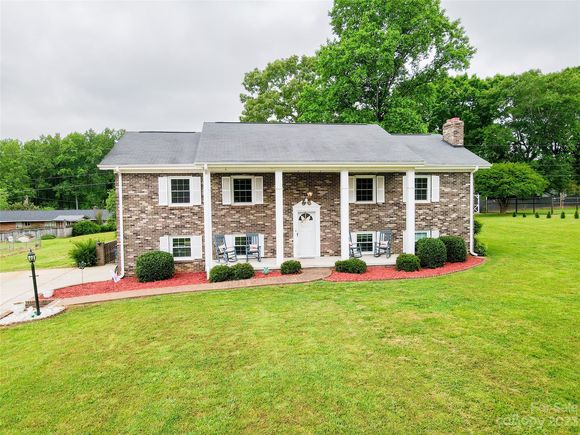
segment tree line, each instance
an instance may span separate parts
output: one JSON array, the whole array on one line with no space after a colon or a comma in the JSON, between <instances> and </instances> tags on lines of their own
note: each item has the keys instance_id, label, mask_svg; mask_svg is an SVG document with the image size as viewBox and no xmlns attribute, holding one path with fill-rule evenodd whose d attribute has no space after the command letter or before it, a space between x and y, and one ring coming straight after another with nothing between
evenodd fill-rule
<instances>
[{"instance_id":1,"label":"tree line","mask_svg":"<svg viewBox=\"0 0 580 435\"><path fill-rule=\"evenodd\" d=\"M461 73L466 70L475 51L459 21L447 17L438 0L372 0L366 1L336 0L329 14L333 37L320 47L314 56L293 56L272 61L264 69L255 69L245 74L241 99L243 111L239 120L247 122L377 123L390 133L440 133L446 119L458 116L465 121L465 146L490 162L527 163L547 181L541 185L554 193L577 193L580 176L580 66L549 74L534 70L515 75L498 75L486 78Z\"/></svg>"},{"instance_id":2,"label":"tree line","mask_svg":"<svg viewBox=\"0 0 580 435\"><path fill-rule=\"evenodd\" d=\"M99 133L89 130L83 133L75 132L63 137L57 134L45 136L24 142L14 139L0 139L0 209L26 209L43 208L66 209L101 207L105 205L108 190L114 187L114 175L109 171L101 171L96 167L121 136L124 131L107 129Z\"/></svg>"}]
</instances>

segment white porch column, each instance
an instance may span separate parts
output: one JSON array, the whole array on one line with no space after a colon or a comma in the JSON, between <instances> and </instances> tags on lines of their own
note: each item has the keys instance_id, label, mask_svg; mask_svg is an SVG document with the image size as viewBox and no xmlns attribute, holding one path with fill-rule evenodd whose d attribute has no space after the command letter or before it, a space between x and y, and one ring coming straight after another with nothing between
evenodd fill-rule
<instances>
[{"instance_id":1,"label":"white porch column","mask_svg":"<svg viewBox=\"0 0 580 435\"><path fill-rule=\"evenodd\" d=\"M206 166L203 173L203 199L204 221L204 259L206 272L209 278L209 272L212 266L213 260L213 240L212 235L213 231L212 226L212 210L211 187L211 173Z\"/></svg>"},{"instance_id":2,"label":"white porch column","mask_svg":"<svg viewBox=\"0 0 580 435\"><path fill-rule=\"evenodd\" d=\"M406 191L402 193L406 196L406 235L403 248L404 253L415 254L415 170L410 170L406 172Z\"/></svg>"},{"instance_id":3,"label":"white porch column","mask_svg":"<svg viewBox=\"0 0 580 435\"><path fill-rule=\"evenodd\" d=\"M341 258L344 260L349 258L349 222L350 218L349 211L349 171L341 171L340 176L340 205L341 251Z\"/></svg>"},{"instance_id":4,"label":"white porch column","mask_svg":"<svg viewBox=\"0 0 580 435\"><path fill-rule=\"evenodd\" d=\"M474 195L474 171L470 173L470 189L469 193L470 197L469 206L470 206L469 223L469 232L470 230L469 239L469 253L472 254L474 253Z\"/></svg>"},{"instance_id":5,"label":"white porch column","mask_svg":"<svg viewBox=\"0 0 580 435\"><path fill-rule=\"evenodd\" d=\"M283 263L284 259L284 215L283 192L283 175L282 171L275 171L275 205L276 239L276 265L279 266Z\"/></svg>"}]
</instances>

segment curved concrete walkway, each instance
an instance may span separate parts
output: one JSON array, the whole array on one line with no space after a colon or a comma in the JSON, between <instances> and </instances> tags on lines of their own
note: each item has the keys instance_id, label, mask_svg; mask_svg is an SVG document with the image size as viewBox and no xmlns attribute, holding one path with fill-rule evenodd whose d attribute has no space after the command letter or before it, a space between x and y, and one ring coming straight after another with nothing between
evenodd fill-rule
<instances>
[{"instance_id":1,"label":"curved concrete walkway","mask_svg":"<svg viewBox=\"0 0 580 435\"><path fill-rule=\"evenodd\" d=\"M199 284L178 286L125 291L110 293L106 293L68 298L58 299L53 302L54 305L65 306L69 306L86 304L133 298L170 294L190 292L227 290L254 287L303 283L321 280L329 276L332 270L328 268L317 268L315 269L304 269L301 274L293 275L287 275L272 277L215 283Z\"/></svg>"}]
</instances>

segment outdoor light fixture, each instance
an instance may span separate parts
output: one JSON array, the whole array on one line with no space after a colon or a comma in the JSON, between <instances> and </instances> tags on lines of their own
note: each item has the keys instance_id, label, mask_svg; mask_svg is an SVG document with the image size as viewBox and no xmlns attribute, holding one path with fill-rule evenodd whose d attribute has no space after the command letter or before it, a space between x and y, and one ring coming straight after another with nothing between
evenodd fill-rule
<instances>
[{"instance_id":1,"label":"outdoor light fixture","mask_svg":"<svg viewBox=\"0 0 580 435\"><path fill-rule=\"evenodd\" d=\"M308 192L305 197L304 197L302 201L302 205L307 205L305 204L311 205L312 201L313 192Z\"/></svg>"},{"instance_id":2,"label":"outdoor light fixture","mask_svg":"<svg viewBox=\"0 0 580 435\"><path fill-rule=\"evenodd\" d=\"M37 317L41 314L40 309L38 294L36 276L35 270L35 266L34 264L36 260L36 256L34 252L30 248L27 258L31 265L31 269L33 284L35 298L36 312Z\"/></svg>"}]
</instances>

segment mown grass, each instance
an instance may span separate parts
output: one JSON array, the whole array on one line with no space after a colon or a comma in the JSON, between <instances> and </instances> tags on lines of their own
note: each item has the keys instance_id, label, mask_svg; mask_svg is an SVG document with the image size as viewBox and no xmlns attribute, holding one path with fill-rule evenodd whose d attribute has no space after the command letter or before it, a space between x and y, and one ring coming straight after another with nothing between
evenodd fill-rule
<instances>
[{"instance_id":1,"label":"mown grass","mask_svg":"<svg viewBox=\"0 0 580 435\"><path fill-rule=\"evenodd\" d=\"M579 248L580 222L573 219L520 219L485 215L483 236L491 255L484 265L465 272L432 279L365 283L326 283L168 296L113 302L73 309L51 320L0 330L0 431L6 432L127 433L338 432L457 433L577 432L580 391L580 296Z\"/></svg>"},{"instance_id":2,"label":"mown grass","mask_svg":"<svg viewBox=\"0 0 580 435\"><path fill-rule=\"evenodd\" d=\"M73 260L69 256L69 251L73 246L73 242L89 239L91 238L95 240L106 242L115 240L116 236L115 232L101 233L74 237L51 239L53 240L42 240L38 248L33 248L37 256L36 267L41 268L73 267L75 265ZM0 259L0 272L23 270L31 268L26 257L28 251L21 251L8 255L3 255Z\"/></svg>"}]
</instances>

